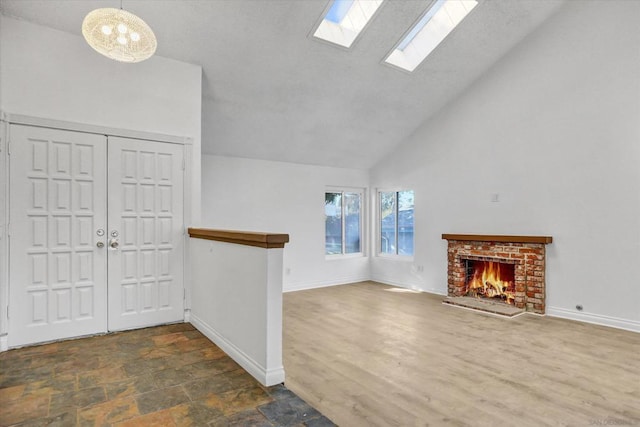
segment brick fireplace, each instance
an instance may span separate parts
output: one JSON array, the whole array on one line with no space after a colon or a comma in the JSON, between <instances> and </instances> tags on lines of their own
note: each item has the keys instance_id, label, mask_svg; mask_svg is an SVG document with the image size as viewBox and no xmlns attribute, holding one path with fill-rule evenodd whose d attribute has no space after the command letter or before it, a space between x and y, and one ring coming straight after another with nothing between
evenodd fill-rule
<instances>
[{"instance_id":1,"label":"brick fireplace","mask_svg":"<svg viewBox=\"0 0 640 427\"><path fill-rule=\"evenodd\" d=\"M510 269L511 273L508 285L490 287L491 302L500 302L511 305L522 310L540 314L545 314L545 264L546 260L545 251L546 244L552 243L552 236L520 236L443 234L442 238L448 240L448 297L463 297L473 295L481 298L486 296L489 292L478 292L470 288L471 265L477 262L493 266L500 265L505 271Z\"/></svg>"}]
</instances>

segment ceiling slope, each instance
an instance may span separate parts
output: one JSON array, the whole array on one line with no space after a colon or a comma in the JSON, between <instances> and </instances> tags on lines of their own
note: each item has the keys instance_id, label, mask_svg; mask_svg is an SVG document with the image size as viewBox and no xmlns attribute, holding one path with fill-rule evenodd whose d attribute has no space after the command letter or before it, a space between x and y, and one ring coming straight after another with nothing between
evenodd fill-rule
<instances>
[{"instance_id":1,"label":"ceiling slope","mask_svg":"<svg viewBox=\"0 0 640 427\"><path fill-rule=\"evenodd\" d=\"M408 0L387 0L349 51L317 40L309 35L328 4L328 0L154 0L124 0L123 7L141 16L153 29L158 39L158 55L200 65L203 69L203 124L202 147L203 153L309 164L367 169L379 162L422 123L454 98L553 13L564 0L483 0L453 33L412 73L403 72L383 63L384 58L429 5L430 1ZM1 13L81 36L81 22L87 13L97 7L119 7L119 1L79 0L0 0ZM87 55L97 54L88 48Z\"/></svg>"}]
</instances>

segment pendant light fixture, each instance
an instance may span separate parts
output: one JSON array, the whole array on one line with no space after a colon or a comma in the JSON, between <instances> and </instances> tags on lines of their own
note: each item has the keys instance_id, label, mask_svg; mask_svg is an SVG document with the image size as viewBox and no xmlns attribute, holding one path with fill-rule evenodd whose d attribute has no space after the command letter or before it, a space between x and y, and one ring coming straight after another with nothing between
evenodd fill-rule
<instances>
[{"instance_id":1,"label":"pendant light fixture","mask_svg":"<svg viewBox=\"0 0 640 427\"><path fill-rule=\"evenodd\" d=\"M96 9L87 14L82 24L82 32L85 39L92 48L101 54L116 61L132 63L139 62L147 59L155 53L157 46L157 42L154 34L150 27L140 18L134 14L122 9L122 1L120 9L112 8L104 8Z\"/></svg>"}]
</instances>

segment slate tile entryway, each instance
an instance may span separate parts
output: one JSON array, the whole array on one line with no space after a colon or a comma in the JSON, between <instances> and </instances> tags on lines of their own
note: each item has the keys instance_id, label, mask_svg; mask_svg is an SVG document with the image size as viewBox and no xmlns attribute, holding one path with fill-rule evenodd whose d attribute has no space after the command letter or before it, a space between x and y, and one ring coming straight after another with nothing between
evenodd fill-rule
<instances>
[{"instance_id":1,"label":"slate tile entryway","mask_svg":"<svg viewBox=\"0 0 640 427\"><path fill-rule=\"evenodd\" d=\"M334 426L332 422L283 386L263 387L223 352L189 324L182 323L29 347L0 353L0 426L196 426Z\"/></svg>"}]
</instances>

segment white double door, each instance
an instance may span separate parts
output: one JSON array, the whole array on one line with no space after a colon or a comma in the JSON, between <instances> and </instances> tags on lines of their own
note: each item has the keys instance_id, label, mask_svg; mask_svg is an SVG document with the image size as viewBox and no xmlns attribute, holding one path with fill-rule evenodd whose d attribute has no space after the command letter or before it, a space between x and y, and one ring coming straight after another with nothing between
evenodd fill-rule
<instances>
[{"instance_id":1,"label":"white double door","mask_svg":"<svg viewBox=\"0 0 640 427\"><path fill-rule=\"evenodd\" d=\"M179 145L28 126L10 125L10 254L9 343L10 347L110 331L136 328L183 320L183 288L183 147Z\"/></svg>"}]
</instances>

